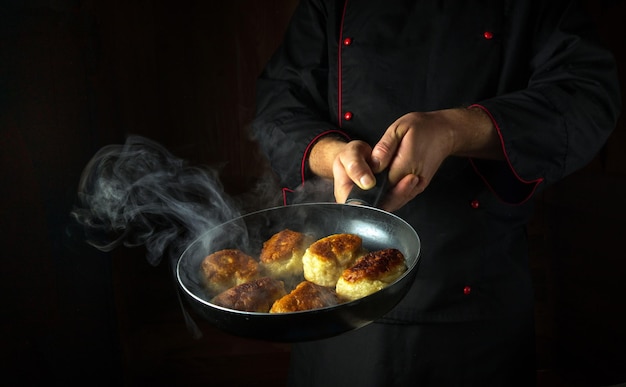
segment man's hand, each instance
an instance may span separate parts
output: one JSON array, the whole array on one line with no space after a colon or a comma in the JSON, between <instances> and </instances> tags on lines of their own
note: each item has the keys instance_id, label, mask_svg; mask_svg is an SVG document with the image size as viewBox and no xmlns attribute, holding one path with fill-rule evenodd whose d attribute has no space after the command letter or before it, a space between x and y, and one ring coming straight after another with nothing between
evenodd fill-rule
<instances>
[{"instance_id":1,"label":"man's hand","mask_svg":"<svg viewBox=\"0 0 626 387\"><path fill-rule=\"evenodd\" d=\"M498 135L491 120L483 110L477 109L451 109L429 112L411 112L401 117L389 126L379 142L374 147L371 156L375 163L384 168L389 168L389 183L392 188L380 206L389 211L399 209L427 188L443 161L450 155L497 159L503 157Z\"/></svg>"},{"instance_id":2,"label":"man's hand","mask_svg":"<svg viewBox=\"0 0 626 387\"><path fill-rule=\"evenodd\" d=\"M354 184L358 185L364 189L371 189L375 184L374 172L378 172L375 165L372 164L371 157L372 147L366 143L358 140L346 142L336 138L329 137L319 140L313 148L309 157L309 165L313 173L322 177L334 179L334 193L336 201L343 204Z\"/></svg>"},{"instance_id":3,"label":"man's hand","mask_svg":"<svg viewBox=\"0 0 626 387\"><path fill-rule=\"evenodd\" d=\"M495 159L501 159L503 155L499 137L490 118L479 108L474 109L452 109L429 112L411 112L399 118L388 128L373 149L366 143L362 141L345 142L334 138L324 138L317 142L310 153L309 161L312 172L319 176L334 179L334 198L340 203L344 203L353 185L357 184L364 189L370 189L375 185L374 174L389 168L389 191L381 204L381 208L391 212L399 209L426 189L443 161L451 155Z\"/></svg>"}]
</instances>

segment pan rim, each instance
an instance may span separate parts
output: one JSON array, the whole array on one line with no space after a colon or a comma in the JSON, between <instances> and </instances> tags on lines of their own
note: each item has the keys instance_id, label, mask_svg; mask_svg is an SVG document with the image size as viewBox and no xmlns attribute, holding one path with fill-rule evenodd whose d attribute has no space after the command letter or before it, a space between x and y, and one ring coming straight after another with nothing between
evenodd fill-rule
<instances>
[{"instance_id":1,"label":"pan rim","mask_svg":"<svg viewBox=\"0 0 626 387\"><path fill-rule=\"evenodd\" d=\"M416 270L421 256L421 240L417 232L407 221L392 213L379 208L358 204L345 204L330 202L309 202L280 206L276 206L250 212L231 219L209 229L200 235L187 246L178 258L176 266L176 276L178 284L185 292L185 293L196 301L208 307L232 314L251 317L260 316L264 318L277 319L283 318L287 316L302 315L308 315L330 313L339 308L344 309L354 307L376 296L379 291L358 299L330 306L300 311L277 313L246 311L228 308L214 304L199 296L186 286L185 282L181 276L183 269L181 268L183 259L187 254L190 249L204 237L216 229L253 216L283 209L326 206L324 207L357 207L369 211L382 213L407 227L411 232L417 243L417 250L414 255L415 257L410 267L392 283L384 289L397 286L402 282Z\"/></svg>"}]
</instances>

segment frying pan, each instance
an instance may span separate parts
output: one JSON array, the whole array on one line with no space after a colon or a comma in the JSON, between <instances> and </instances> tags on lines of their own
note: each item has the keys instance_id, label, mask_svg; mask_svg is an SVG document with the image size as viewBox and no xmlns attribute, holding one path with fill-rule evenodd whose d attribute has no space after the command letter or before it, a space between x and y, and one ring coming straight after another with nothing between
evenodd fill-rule
<instances>
[{"instance_id":1,"label":"frying pan","mask_svg":"<svg viewBox=\"0 0 626 387\"><path fill-rule=\"evenodd\" d=\"M197 313L217 328L238 336L277 342L293 342L314 340L330 337L365 326L388 312L404 297L414 280L419 262L421 243L416 231L405 221L391 213L366 205L327 203L305 203L272 208L250 213L227 222L209 230L191 244L181 255L176 266L176 277L184 297ZM233 310L212 304L204 286L200 268L202 260L210 253L226 248L239 248L251 256L258 257L263 244L272 235L286 228L307 233L319 238L338 233L352 233L362 237L364 247L370 251L396 247L404 254L408 270L392 284L381 290L363 298L335 306L299 312L271 314Z\"/></svg>"}]
</instances>

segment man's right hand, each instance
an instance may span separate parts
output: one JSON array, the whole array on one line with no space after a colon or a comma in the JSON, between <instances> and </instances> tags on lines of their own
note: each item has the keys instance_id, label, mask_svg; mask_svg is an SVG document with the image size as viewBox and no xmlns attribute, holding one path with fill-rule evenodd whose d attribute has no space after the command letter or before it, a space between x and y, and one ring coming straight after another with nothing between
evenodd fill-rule
<instances>
[{"instance_id":1,"label":"man's right hand","mask_svg":"<svg viewBox=\"0 0 626 387\"><path fill-rule=\"evenodd\" d=\"M309 157L309 165L313 173L319 176L326 178L333 179L334 183L334 194L335 198L338 203L344 203L352 187L356 184L363 189L369 189L375 186L375 182L374 173L379 172L378 165L374 165L371 158L372 147L361 140L355 140L347 142L331 137L320 139L314 146Z\"/></svg>"}]
</instances>

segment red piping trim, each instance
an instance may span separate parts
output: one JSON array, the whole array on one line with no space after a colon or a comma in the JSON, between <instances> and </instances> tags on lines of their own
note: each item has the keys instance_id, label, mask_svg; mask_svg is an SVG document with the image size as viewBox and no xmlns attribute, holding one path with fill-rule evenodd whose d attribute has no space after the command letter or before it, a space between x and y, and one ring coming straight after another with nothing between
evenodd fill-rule
<instances>
[{"instance_id":1,"label":"red piping trim","mask_svg":"<svg viewBox=\"0 0 626 387\"><path fill-rule=\"evenodd\" d=\"M294 191L294 190L287 188L282 188L283 204L283 206L286 206L287 204L287 193L293 193Z\"/></svg>"},{"instance_id":2,"label":"red piping trim","mask_svg":"<svg viewBox=\"0 0 626 387\"><path fill-rule=\"evenodd\" d=\"M473 104L467 108L479 108L487 114L493 123L499 137L501 147L509 168L517 180L525 184L534 184L534 187L527 197L518 204L522 204L531 198L536 190L538 185L544 181L544 178L540 178L532 180L528 180L524 179L520 176L512 165L505 147L504 139L500 127L489 110L480 104ZM472 158L469 158L473 168L490 190L495 193L498 198L504 202L498 195L484 175L483 175L475 164Z\"/></svg>"},{"instance_id":3,"label":"red piping trim","mask_svg":"<svg viewBox=\"0 0 626 387\"><path fill-rule=\"evenodd\" d=\"M344 21L347 8L348 0L345 0L344 7L341 20L339 32L338 51L338 125L341 129L342 125L342 53L343 31Z\"/></svg>"},{"instance_id":4,"label":"red piping trim","mask_svg":"<svg viewBox=\"0 0 626 387\"><path fill-rule=\"evenodd\" d=\"M522 200L518 202L510 202L502 198L493 187L484 175L480 172L479 168L475 165L474 161L470 158L469 160L474 170L479 176L484 183L488 188L496 197L499 200L503 203L510 205L521 205L528 201L531 197L532 198L537 189L538 185L545 179L541 178L531 182L525 182L522 180L520 180L526 184L534 184L533 188L526 197Z\"/></svg>"},{"instance_id":5,"label":"red piping trim","mask_svg":"<svg viewBox=\"0 0 626 387\"><path fill-rule=\"evenodd\" d=\"M348 1L345 1L340 25L338 47L338 100L338 127L342 128L342 60L341 62L342 55L343 27ZM342 135L348 140L351 138L344 132L337 130L329 130L318 135L307 145L301 161L301 181L303 186L305 182L306 161L312 148L313 144L323 136L328 134L335 133ZM283 201L283 205L287 205L287 193L293 193L294 190L287 188L282 188Z\"/></svg>"},{"instance_id":6,"label":"red piping trim","mask_svg":"<svg viewBox=\"0 0 626 387\"><path fill-rule=\"evenodd\" d=\"M322 137L326 135L335 133L340 135L344 137L348 140L351 138L345 133L339 130L327 130L314 137L307 146L303 155L301 163L301 181L303 186L305 182L306 161L311 150L316 141L317 141ZM294 190L286 187L282 188L283 205L287 205L287 194L295 192Z\"/></svg>"}]
</instances>

